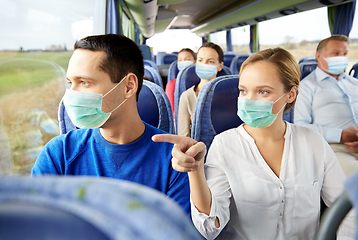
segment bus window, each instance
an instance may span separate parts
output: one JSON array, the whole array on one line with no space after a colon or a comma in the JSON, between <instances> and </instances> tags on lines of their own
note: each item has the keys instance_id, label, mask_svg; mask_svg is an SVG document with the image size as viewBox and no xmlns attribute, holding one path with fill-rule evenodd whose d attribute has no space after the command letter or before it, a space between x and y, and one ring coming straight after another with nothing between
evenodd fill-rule
<instances>
[{"instance_id":1,"label":"bus window","mask_svg":"<svg viewBox=\"0 0 358 240\"><path fill-rule=\"evenodd\" d=\"M29 174L33 164L42 148L50 139L59 134L57 115L58 106L67 86L65 74L68 62L73 50L74 41L85 36L104 33L105 29L104 20L96 20L105 18L105 0L78 0L48 1L36 0L24 2L19 0L5 0L0 3L0 17L3 23L0 27L2 38L0 45L0 174Z\"/></svg>"},{"instance_id":2,"label":"bus window","mask_svg":"<svg viewBox=\"0 0 358 240\"><path fill-rule=\"evenodd\" d=\"M220 32L212 33L210 35L210 42L212 42L220 46L225 53L227 51L226 38L226 31L218 31Z\"/></svg>"},{"instance_id":3,"label":"bus window","mask_svg":"<svg viewBox=\"0 0 358 240\"><path fill-rule=\"evenodd\" d=\"M242 26L244 27L239 27L231 29L232 40L233 50L234 52L243 53L251 53L249 45L250 39L250 30L249 26Z\"/></svg>"}]
</instances>

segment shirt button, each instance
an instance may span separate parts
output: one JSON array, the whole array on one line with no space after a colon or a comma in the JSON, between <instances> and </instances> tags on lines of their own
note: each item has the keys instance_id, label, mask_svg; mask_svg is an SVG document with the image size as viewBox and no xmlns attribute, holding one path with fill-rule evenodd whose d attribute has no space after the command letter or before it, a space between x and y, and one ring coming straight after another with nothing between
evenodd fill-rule
<instances>
[{"instance_id":1,"label":"shirt button","mask_svg":"<svg viewBox=\"0 0 358 240\"><path fill-rule=\"evenodd\" d=\"M284 203L284 200L282 200L282 203Z\"/></svg>"},{"instance_id":2,"label":"shirt button","mask_svg":"<svg viewBox=\"0 0 358 240\"><path fill-rule=\"evenodd\" d=\"M280 216L282 216L282 213L280 213Z\"/></svg>"},{"instance_id":3,"label":"shirt button","mask_svg":"<svg viewBox=\"0 0 358 240\"><path fill-rule=\"evenodd\" d=\"M282 186L278 187L281 189L282 189Z\"/></svg>"}]
</instances>

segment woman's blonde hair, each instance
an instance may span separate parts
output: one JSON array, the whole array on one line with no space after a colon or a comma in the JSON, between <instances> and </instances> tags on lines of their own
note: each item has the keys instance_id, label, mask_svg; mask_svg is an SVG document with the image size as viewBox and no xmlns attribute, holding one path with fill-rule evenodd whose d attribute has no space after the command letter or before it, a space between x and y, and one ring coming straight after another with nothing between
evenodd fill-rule
<instances>
[{"instance_id":1,"label":"woman's blonde hair","mask_svg":"<svg viewBox=\"0 0 358 240\"><path fill-rule=\"evenodd\" d=\"M298 88L300 80L300 70L298 64L294 58L291 53L284 49L280 48L271 48L264 50L260 51L250 56L242 65L240 69L240 74L246 66L256 62L263 61L273 64L276 68L281 81L284 86L284 90L287 94L292 88L292 87L296 87L297 91L296 97L298 93ZM292 109L296 101L296 99L292 103L288 103L285 108L285 110Z\"/></svg>"}]
</instances>

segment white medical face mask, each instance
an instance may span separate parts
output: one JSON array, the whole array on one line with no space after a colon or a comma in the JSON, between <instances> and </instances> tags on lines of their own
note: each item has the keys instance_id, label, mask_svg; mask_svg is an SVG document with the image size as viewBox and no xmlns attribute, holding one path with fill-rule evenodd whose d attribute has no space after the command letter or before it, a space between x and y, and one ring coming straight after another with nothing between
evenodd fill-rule
<instances>
[{"instance_id":1,"label":"white medical face mask","mask_svg":"<svg viewBox=\"0 0 358 240\"><path fill-rule=\"evenodd\" d=\"M67 89L64 98L64 102L65 108L71 120L75 126L81 128L92 129L100 127L108 120L112 113L122 105L127 99L126 99L110 112L106 113L102 111L102 102L103 98L116 88L117 86L125 80L127 76L125 76L120 82L104 95L96 93L83 92Z\"/></svg>"},{"instance_id":2,"label":"white medical face mask","mask_svg":"<svg viewBox=\"0 0 358 240\"><path fill-rule=\"evenodd\" d=\"M337 75L343 73L348 65L349 61L347 57L343 56L340 56L336 57L324 58L326 61L328 65L328 69L326 69L327 72Z\"/></svg>"}]
</instances>

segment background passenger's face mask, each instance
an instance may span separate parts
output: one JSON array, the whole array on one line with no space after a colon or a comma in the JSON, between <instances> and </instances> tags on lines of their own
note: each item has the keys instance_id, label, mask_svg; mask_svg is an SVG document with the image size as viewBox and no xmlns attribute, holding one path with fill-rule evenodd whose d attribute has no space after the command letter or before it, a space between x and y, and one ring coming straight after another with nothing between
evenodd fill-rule
<instances>
[{"instance_id":1,"label":"background passenger's face mask","mask_svg":"<svg viewBox=\"0 0 358 240\"><path fill-rule=\"evenodd\" d=\"M198 75L200 79L209 79L214 76L217 72L217 66L215 65L204 64L200 63L196 63L195 71L197 75Z\"/></svg>"},{"instance_id":2,"label":"background passenger's face mask","mask_svg":"<svg viewBox=\"0 0 358 240\"><path fill-rule=\"evenodd\" d=\"M278 113L282 111L286 105L286 102L277 114L273 114L272 111L273 104L275 103L280 99L287 94L284 94L274 102L272 101L266 101L247 99L238 97L238 109L237 114L240 118L246 124L250 127L257 128L264 128L270 126L274 122L277 117Z\"/></svg>"},{"instance_id":3,"label":"background passenger's face mask","mask_svg":"<svg viewBox=\"0 0 358 240\"><path fill-rule=\"evenodd\" d=\"M188 66L194 63L193 61L181 61L179 62L178 60L177 64L179 71Z\"/></svg>"},{"instance_id":4,"label":"background passenger's face mask","mask_svg":"<svg viewBox=\"0 0 358 240\"><path fill-rule=\"evenodd\" d=\"M326 71L332 74L338 74L336 75L343 73L346 68L348 65L349 61L347 57L343 56L340 56L336 57L324 58L326 61L328 65L328 69Z\"/></svg>"},{"instance_id":5,"label":"background passenger's face mask","mask_svg":"<svg viewBox=\"0 0 358 240\"><path fill-rule=\"evenodd\" d=\"M100 127L109 119L110 115L124 103L128 99L126 99L110 112L106 113L102 111L102 99L118 86L127 76L126 76L108 92L104 95L96 93L83 92L66 89L64 97L64 102L65 108L70 118L74 125L80 128L94 129Z\"/></svg>"}]
</instances>

